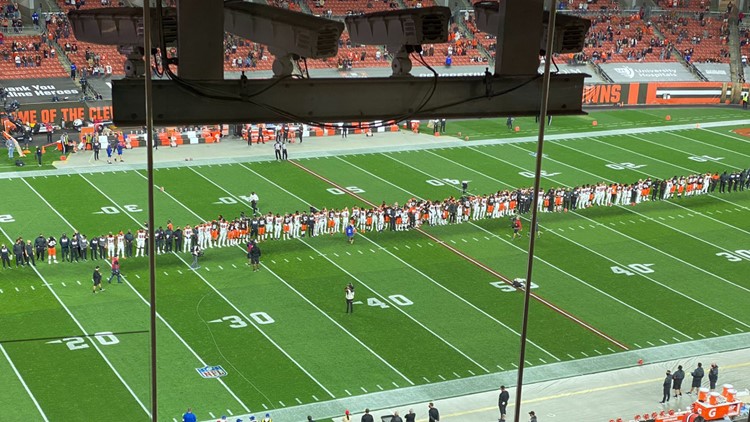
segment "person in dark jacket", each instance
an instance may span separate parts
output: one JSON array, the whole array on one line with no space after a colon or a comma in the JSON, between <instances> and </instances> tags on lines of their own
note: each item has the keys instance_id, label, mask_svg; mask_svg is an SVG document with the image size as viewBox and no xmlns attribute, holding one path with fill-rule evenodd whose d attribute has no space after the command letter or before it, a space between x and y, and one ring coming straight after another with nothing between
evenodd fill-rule
<instances>
[{"instance_id":1,"label":"person in dark jacket","mask_svg":"<svg viewBox=\"0 0 750 422\"><path fill-rule=\"evenodd\" d=\"M374 422L373 416L368 412L370 412L368 408L366 408L365 411L364 415L361 418L361 422Z\"/></svg>"},{"instance_id":2,"label":"person in dark jacket","mask_svg":"<svg viewBox=\"0 0 750 422\"><path fill-rule=\"evenodd\" d=\"M672 376L671 371L667 370L666 372L666 376L663 382L663 395L662 400L658 403L663 404L669 401L670 397L670 390L672 383Z\"/></svg>"},{"instance_id":3,"label":"person in dark jacket","mask_svg":"<svg viewBox=\"0 0 750 422\"><path fill-rule=\"evenodd\" d=\"M438 410L431 401L428 405L428 412L429 422L438 422L440 419L439 411Z\"/></svg>"},{"instance_id":4,"label":"person in dark jacket","mask_svg":"<svg viewBox=\"0 0 750 422\"><path fill-rule=\"evenodd\" d=\"M702 380L704 376L704 371L700 362L695 370L690 373L693 378L691 388L692 389L687 393L691 395L694 390L697 392L701 386Z\"/></svg>"},{"instance_id":5,"label":"person in dark jacket","mask_svg":"<svg viewBox=\"0 0 750 422\"><path fill-rule=\"evenodd\" d=\"M24 258L26 265L30 264L36 266L35 264L35 260L34 247L32 244L31 240L28 240L26 245L25 247L25 251Z\"/></svg>"},{"instance_id":6,"label":"person in dark jacket","mask_svg":"<svg viewBox=\"0 0 750 422\"><path fill-rule=\"evenodd\" d=\"M9 257L10 257L10 250L6 247L5 243L0 246L0 260L2 260L2 264L4 269L5 269L7 264L7 268L11 268L11 265Z\"/></svg>"},{"instance_id":7,"label":"person in dark jacket","mask_svg":"<svg viewBox=\"0 0 750 422\"><path fill-rule=\"evenodd\" d=\"M675 398L682 395L681 389L681 385L685 375L681 365L679 365L677 370L673 374L673 393Z\"/></svg>"},{"instance_id":8,"label":"person in dark jacket","mask_svg":"<svg viewBox=\"0 0 750 422\"><path fill-rule=\"evenodd\" d=\"M416 420L416 415L413 411L413 409L409 409L408 413L404 415L405 422L415 422Z\"/></svg>"},{"instance_id":9,"label":"person in dark jacket","mask_svg":"<svg viewBox=\"0 0 750 422\"><path fill-rule=\"evenodd\" d=\"M708 376L710 384L710 390L713 391L716 389L716 385L718 380L719 370L718 365L714 363L712 363L709 372Z\"/></svg>"},{"instance_id":10,"label":"person in dark jacket","mask_svg":"<svg viewBox=\"0 0 750 422\"><path fill-rule=\"evenodd\" d=\"M398 411L394 411L393 415L391 419L391 422L403 422L403 420L399 415Z\"/></svg>"},{"instance_id":11,"label":"person in dark jacket","mask_svg":"<svg viewBox=\"0 0 750 422\"><path fill-rule=\"evenodd\" d=\"M40 233L39 237L35 238L36 258L38 260L44 261L45 257L45 250L47 246L47 241L45 237Z\"/></svg>"},{"instance_id":12,"label":"person in dark jacket","mask_svg":"<svg viewBox=\"0 0 750 422\"><path fill-rule=\"evenodd\" d=\"M92 289L92 293L96 293L98 291L97 290L101 291L105 290L102 287L101 280L102 282L102 276L100 272L100 267L96 266L92 276L93 285Z\"/></svg>"},{"instance_id":13,"label":"person in dark jacket","mask_svg":"<svg viewBox=\"0 0 750 422\"><path fill-rule=\"evenodd\" d=\"M498 400L498 404L500 412L500 420L504 420L506 415L506 410L509 399L509 394L504 385L500 387L500 391Z\"/></svg>"},{"instance_id":14,"label":"person in dark jacket","mask_svg":"<svg viewBox=\"0 0 750 422\"><path fill-rule=\"evenodd\" d=\"M22 239L19 238L13 246L13 253L15 257L16 263L16 267L25 266L24 261L25 247Z\"/></svg>"},{"instance_id":15,"label":"person in dark jacket","mask_svg":"<svg viewBox=\"0 0 750 422\"><path fill-rule=\"evenodd\" d=\"M256 240L254 240L248 243L248 254L249 262L253 269L253 272L259 271L259 260L261 256L261 250Z\"/></svg>"}]
</instances>

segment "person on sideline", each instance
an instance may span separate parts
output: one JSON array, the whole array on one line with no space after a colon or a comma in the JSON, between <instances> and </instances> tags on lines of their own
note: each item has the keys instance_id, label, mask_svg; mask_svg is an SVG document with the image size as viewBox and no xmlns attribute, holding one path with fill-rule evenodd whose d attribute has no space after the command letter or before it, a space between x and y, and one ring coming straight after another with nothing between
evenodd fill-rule
<instances>
[{"instance_id":1,"label":"person on sideline","mask_svg":"<svg viewBox=\"0 0 750 422\"><path fill-rule=\"evenodd\" d=\"M678 369L674 372L672 377L673 379L673 385L672 385L674 397L682 396L681 385L685 375L681 365L678 365Z\"/></svg>"},{"instance_id":2,"label":"person on sideline","mask_svg":"<svg viewBox=\"0 0 750 422\"><path fill-rule=\"evenodd\" d=\"M193 413L191 408L188 408L186 413L183 416L182 421L185 422L197 422L197 418L196 417Z\"/></svg>"},{"instance_id":3,"label":"person on sideline","mask_svg":"<svg viewBox=\"0 0 750 422\"><path fill-rule=\"evenodd\" d=\"M199 242L193 242L191 253L193 257L193 261L190 266L191 269L196 269L200 268L199 264L198 263L198 259L201 254L201 249L198 243Z\"/></svg>"},{"instance_id":4,"label":"person on sideline","mask_svg":"<svg viewBox=\"0 0 750 422\"><path fill-rule=\"evenodd\" d=\"M696 393L700 388L702 383L702 379L704 376L704 371L700 362L695 370L691 372L691 376L693 377L690 391L688 392L689 396L695 389Z\"/></svg>"},{"instance_id":5,"label":"person on sideline","mask_svg":"<svg viewBox=\"0 0 750 422\"><path fill-rule=\"evenodd\" d=\"M716 389L716 385L718 380L719 370L718 365L714 363L712 363L709 372L708 376L710 385L709 387L712 392Z\"/></svg>"},{"instance_id":6,"label":"person on sideline","mask_svg":"<svg viewBox=\"0 0 750 422\"><path fill-rule=\"evenodd\" d=\"M342 417L342 422L350 422L352 421L349 410L345 410L345 414L343 418Z\"/></svg>"},{"instance_id":7,"label":"person on sideline","mask_svg":"<svg viewBox=\"0 0 750 422\"><path fill-rule=\"evenodd\" d=\"M122 284L120 270L120 265L119 260L117 256L116 256L112 258L111 267L111 274L108 280L108 283L111 283L112 278L117 277L117 282Z\"/></svg>"},{"instance_id":8,"label":"person on sideline","mask_svg":"<svg viewBox=\"0 0 750 422\"><path fill-rule=\"evenodd\" d=\"M438 410L431 401L428 405L428 412L429 422L438 422L440 419L439 411Z\"/></svg>"},{"instance_id":9,"label":"person on sideline","mask_svg":"<svg viewBox=\"0 0 750 422\"><path fill-rule=\"evenodd\" d=\"M538 422L537 420L537 416L536 416L534 411L530 411L529 414L530 417L529 422Z\"/></svg>"},{"instance_id":10,"label":"person on sideline","mask_svg":"<svg viewBox=\"0 0 750 422\"><path fill-rule=\"evenodd\" d=\"M666 376L663 382L663 395L662 399L659 403L661 404L668 403L670 398L670 389L672 382L672 376L671 371L667 370L666 372Z\"/></svg>"},{"instance_id":11,"label":"person on sideline","mask_svg":"<svg viewBox=\"0 0 750 422\"><path fill-rule=\"evenodd\" d=\"M509 399L509 394L504 385L501 385L500 390L498 404L500 412L500 421L505 420L507 406Z\"/></svg>"},{"instance_id":12,"label":"person on sideline","mask_svg":"<svg viewBox=\"0 0 750 422\"><path fill-rule=\"evenodd\" d=\"M410 408L407 414L404 415L404 418L405 422L415 422L416 420L416 414L412 411L414 410Z\"/></svg>"},{"instance_id":13,"label":"person on sideline","mask_svg":"<svg viewBox=\"0 0 750 422\"><path fill-rule=\"evenodd\" d=\"M373 417L369 412L370 412L368 407L367 409L366 407L365 412L361 418L361 422L374 422L374 418Z\"/></svg>"}]
</instances>

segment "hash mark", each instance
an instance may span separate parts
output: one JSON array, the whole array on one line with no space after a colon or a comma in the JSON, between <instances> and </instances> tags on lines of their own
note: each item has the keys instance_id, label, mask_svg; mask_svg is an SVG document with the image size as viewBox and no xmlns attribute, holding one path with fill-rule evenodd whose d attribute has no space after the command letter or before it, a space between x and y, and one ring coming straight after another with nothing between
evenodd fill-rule
<instances>
[{"instance_id":1,"label":"hash mark","mask_svg":"<svg viewBox=\"0 0 750 422\"><path fill-rule=\"evenodd\" d=\"M301 400L299 398L295 398L295 400L296 400L298 404L302 404Z\"/></svg>"},{"instance_id":2,"label":"hash mark","mask_svg":"<svg viewBox=\"0 0 750 422\"><path fill-rule=\"evenodd\" d=\"M588 225L592 228L596 228L597 227L591 224Z\"/></svg>"},{"instance_id":3,"label":"hash mark","mask_svg":"<svg viewBox=\"0 0 750 422\"><path fill-rule=\"evenodd\" d=\"M165 276L168 276L168 273L167 272L163 272Z\"/></svg>"},{"instance_id":4,"label":"hash mark","mask_svg":"<svg viewBox=\"0 0 750 422\"><path fill-rule=\"evenodd\" d=\"M288 263L289 263L288 259L284 258L284 261ZM338 256L337 254L336 256Z\"/></svg>"},{"instance_id":5,"label":"hash mark","mask_svg":"<svg viewBox=\"0 0 750 422\"><path fill-rule=\"evenodd\" d=\"M227 413L231 416L233 415L232 411L230 409L226 409Z\"/></svg>"},{"instance_id":6,"label":"hash mark","mask_svg":"<svg viewBox=\"0 0 750 422\"><path fill-rule=\"evenodd\" d=\"M546 364L547 363L544 359L540 358L538 358L541 362Z\"/></svg>"},{"instance_id":7,"label":"hash mark","mask_svg":"<svg viewBox=\"0 0 750 422\"><path fill-rule=\"evenodd\" d=\"M15 287L15 289L17 292L21 292L20 291L18 287Z\"/></svg>"},{"instance_id":8,"label":"hash mark","mask_svg":"<svg viewBox=\"0 0 750 422\"><path fill-rule=\"evenodd\" d=\"M532 366L533 364L527 360L524 360L524 362L528 365Z\"/></svg>"},{"instance_id":9,"label":"hash mark","mask_svg":"<svg viewBox=\"0 0 750 422\"><path fill-rule=\"evenodd\" d=\"M737 327L734 328L739 332L744 332L741 328ZM1 289L0 292L2 292Z\"/></svg>"},{"instance_id":10,"label":"hash mark","mask_svg":"<svg viewBox=\"0 0 750 422\"><path fill-rule=\"evenodd\" d=\"M670 216L672 215L668 216L669 218L674 220L675 219L674 216Z\"/></svg>"},{"instance_id":11,"label":"hash mark","mask_svg":"<svg viewBox=\"0 0 750 422\"><path fill-rule=\"evenodd\" d=\"M338 257L340 256L336 253L332 253L334 254L334 256Z\"/></svg>"},{"instance_id":12,"label":"hash mark","mask_svg":"<svg viewBox=\"0 0 750 422\"><path fill-rule=\"evenodd\" d=\"M399 250L397 246L393 246L393 247L395 250Z\"/></svg>"},{"instance_id":13,"label":"hash mark","mask_svg":"<svg viewBox=\"0 0 750 422\"><path fill-rule=\"evenodd\" d=\"M81 285L81 282L78 280L76 281L78 285Z\"/></svg>"},{"instance_id":14,"label":"hash mark","mask_svg":"<svg viewBox=\"0 0 750 422\"><path fill-rule=\"evenodd\" d=\"M456 242L455 241L451 239L450 242L454 244L456 244Z\"/></svg>"},{"instance_id":15,"label":"hash mark","mask_svg":"<svg viewBox=\"0 0 750 422\"><path fill-rule=\"evenodd\" d=\"M396 388L400 388L400 387L396 382L392 382L392 383Z\"/></svg>"},{"instance_id":16,"label":"hash mark","mask_svg":"<svg viewBox=\"0 0 750 422\"><path fill-rule=\"evenodd\" d=\"M209 416L210 415L212 419L215 419L215 415L211 412L209 412Z\"/></svg>"},{"instance_id":17,"label":"hash mark","mask_svg":"<svg viewBox=\"0 0 750 422\"><path fill-rule=\"evenodd\" d=\"M447 379L441 375L438 375L439 378L444 381Z\"/></svg>"},{"instance_id":18,"label":"hash mark","mask_svg":"<svg viewBox=\"0 0 750 422\"><path fill-rule=\"evenodd\" d=\"M715 336L720 336L718 334L713 331L711 331L709 332Z\"/></svg>"},{"instance_id":19,"label":"hash mark","mask_svg":"<svg viewBox=\"0 0 750 422\"><path fill-rule=\"evenodd\" d=\"M586 229L582 226L581 225L577 226L582 229Z\"/></svg>"},{"instance_id":20,"label":"hash mark","mask_svg":"<svg viewBox=\"0 0 750 422\"><path fill-rule=\"evenodd\" d=\"M383 391L383 387L379 385L376 385L376 386L379 390Z\"/></svg>"},{"instance_id":21,"label":"hash mark","mask_svg":"<svg viewBox=\"0 0 750 422\"><path fill-rule=\"evenodd\" d=\"M271 261L273 262L271 263L276 264L276 261L274 260Z\"/></svg>"},{"instance_id":22,"label":"hash mark","mask_svg":"<svg viewBox=\"0 0 750 422\"><path fill-rule=\"evenodd\" d=\"M461 376L455 372L452 373L458 378L461 378Z\"/></svg>"},{"instance_id":23,"label":"hash mark","mask_svg":"<svg viewBox=\"0 0 750 422\"><path fill-rule=\"evenodd\" d=\"M658 340L665 344L667 344L669 343L663 340L664 339L660 339Z\"/></svg>"},{"instance_id":24,"label":"hash mark","mask_svg":"<svg viewBox=\"0 0 750 422\"><path fill-rule=\"evenodd\" d=\"M655 346L655 344L649 341L647 341L648 344L652 346Z\"/></svg>"},{"instance_id":25,"label":"hash mark","mask_svg":"<svg viewBox=\"0 0 750 422\"><path fill-rule=\"evenodd\" d=\"M473 376L477 375L473 372L474 371L469 370L467 371Z\"/></svg>"},{"instance_id":26,"label":"hash mark","mask_svg":"<svg viewBox=\"0 0 750 422\"><path fill-rule=\"evenodd\" d=\"M373 249L371 248L370 248L370 251L373 253L377 252Z\"/></svg>"},{"instance_id":27,"label":"hash mark","mask_svg":"<svg viewBox=\"0 0 750 422\"><path fill-rule=\"evenodd\" d=\"M359 255L360 254L364 254L363 253L361 250L358 250Z\"/></svg>"},{"instance_id":28,"label":"hash mark","mask_svg":"<svg viewBox=\"0 0 750 422\"><path fill-rule=\"evenodd\" d=\"M602 353L596 349L594 349L594 353L595 352L600 355L602 355Z\"/></svg>"},{"instance_id":29,"label":"hash mark","mask_svg":"<svg viewBox=\"0 0 750 422\"><path fill-rule=\"evenodd\" d=\"M474 237L473 236L473 240L477 241L477 242L480 240L478 239Z\"/></svg>"},{"instance_id":30,"label":"hash mark","mask_svg":"<svg viewBox=\"0 0 750 422\"><path fill-rule=\"evenodd\" d=\"M368 393L368 392L364 387L360 387L361 389L364 393Z\"/></svg>"},{"instance_id":31,"label":"hash mark","mask_svg":"<svg viewBox=\"0 0 750 422\"><path fill-rule=\"evenodd\" d=\"M418 243L415 245L420 248L422 248L422 245Z\"/></svg>"},{"instance_id":32,"label":"hash mark","mask_svg":"<svg viewBox=\"0 0 750 422\"><path fill-rule=\"evenodd\" d=\"M66 287L66 284L63 282L61 282L62 286L65 287Z\"/></svg>"},{"instance_id":33,"label":"hash mark","mask_svg":"<svg viewBox=\"0 0 750 422\"><path fill-rule=\"evenodd\" d=\"M264 404L262 404L262 405L264 409L264 410L268 410L268 407Z\"/></svg>"},{"instance_id":34,"label":"hash mark","mask_svg":"<svg viewBox=\"0 0 750 422\"><path fill-rule=\"evenodd\" d=\"M283 402L279 401L279 403L280 403L282 407L286 407L286 406Z\"/></svg>"},{"instance_id":35,"label":"hash mark","mask_svg":"<svg viewBox=\"0 0 750 422\"><path fill-rule=\"evenodd\" d=\"M411 249L408 245L404 245L407 249Z\"/></svg>"},{"instance_id":36,"label":"hash mark","mask_svg":"<svg viewBox=\"0 0 750 422\"><path fill-rule=\"evenodd\" d=\"M488 236L484 236L485 239L487 240L491 240Z\"/></svg>"},{"instance_id":37,"label":"hash mark","mask_svg":"<svg viewBox=\"0 0 750 422\"><path fill-rule=\"evenodd\" d=\"M140 276L137 274L135 274L136 278L140 279Z\"/></svg>"},{"instance_id":38,"label":"hash mark","mask_svg":"<svg viewBox=\"0 0 750 422\"><path fill-rule=\"evenodd\" d=\"M519 366L514 363L511 363L511 365L517 369L518 367Z\"/></svg>"},{"instance_id":39,"label":"hash mark","mask_svg":"<svg viewBox=\"0 0 750 422\"><path fill-rule=\"evenodd\" d=\"M351 256L351 253L347 251L346 250L346 254L350 256Z\"/></svg>"},{"instance_id":40,"label":"hash mark","mask_svg":"<svg viewBox=\"0 0 750 422\"><path fill-rule=\"evenodd\" d=\"M313 260L314 260L314 257L313 256L309 256L310 259Z\"/></svg>"},{"instance_id":41,"label":"hash mark","mask_svg":"<svg viewBox=\"0 0 750 422\"><path fill-rule=\"evenodd\" d=\"M502 371L504 371L504 368L499 365L495 365Z\"/></svg>"},{"instance_id":42,"label":"hash mark","mask_svg":"<svg viewBox=\"0 0 750 422\"><path fill-rule=\"evenodd\" d=\"M225 269L220 265L218 266L220 270L221 270Z\"/></svg>"},{"instance_id":43,"label":"hash mark","mask_svg":"<svg viewBox=\"0 0 750 422\"><path fill-rule=\"evenodd\" d=\"M725 329L721 329L728 334L731 334L731 332ZM33 285L32 288L33 290Z\"/></svg>"},{"instance_id":44,"label":"hash mark","mask_svg":"<svg viewBox=\"0 0 750 422\"><path fill-rule=\"evenodd\" d=\"M678 217L681 218L685 218L683 215L679 214Z\"/></svg>"},{"instance_id":45,"label":"hash mark","mask_svg":"<svg viewBox=\"0 0 750 422\"><path fill-rule=\"evenodd\" d=\"M232 264L233 269L234 268L238 268L237 267L235 264Z\"/></svg>"},{"instance_id":46,"label":"hash mark","mask_svg":"<svg viewBox=\"0 0 750 422\"><path fill-rule=\"evenodd\" d=\"M672 337L675 341L680 342L681 342L681 340L675 337Z\"/></svg>"},{"instance_id":47,"label":"hash mark","mask_svg":"<svg viewBox=\"0 0 750 422\"><path fill-rule=\"evenodd\" d=\"M210 272L210 268L209 267L205 267L205 270Z\"/></svg>"},{"instance_id":48,"label":"hash mark","mask_svg":"<svg viewBox=\"0 0 750 422\"><path fill-rule=\"evenodd\" d=\"M320 400L314 395L312 395L312 397L316 402ZM265 405L264 406L265 408Z\"/></svg>"},{"instance_id":49,"label":"hash mark","mask_svg":"<svg viewBox=\"0 0 750 422\"><path fill-rule=\"evenodd\" d=\"M298 257L297 257L296 257L298 261L300 261L301 263L302 259Z\"/></svg>"},{"instance_id":50,"label":"hash mark","mask_svg":"<svg viewBox=\"0 0 750 422\"><path fill-rule=\"evenodd\" d=\"M30 286L32 290L35 290L34 286L32 285Z\"/></svg>"},{"instance_id":51,"label":"hash mark","mask_svg":"<svg viewBox=\"0 0 750 422\"><path fill-rule=\"evenodd\" d=\"M701 333L697 333L700 337L705 338L707 337Z\"/></svg>"},{"instance_id":52,"label":"hash mark","mask_svg":"<svg viewBox=\"0 0 750 422\"><path fill-rule=\"evenodd\" d=\"M349 391L345 389L344 391L345 391L347 395L351 396L352 395Z\"/></svg>"},{"instance_id":53,"label":"hash mark","mask_svg":"<svg viewBox=\"0 0 750 422\"><path fill-rule=\"evenodd\" d=\"M179 275L180 274L183 274L181 270L178 270ZM234 265L234 264L233 263L233 265ZM235 266L235 268L236 268L236 267Z\"/></svg>"},{"instance_id":54,"label":"hash mark","mask_svg":"<svg viewBox=\"0 0 750 422\"><path fill-rule=\"evenodd\" d=\"M461 240L465 243L469 243L464 239L462 238Z\"/></svg>"},{"instance_id":55,"label":"hash mark","mask_svg":"<svg viewBox=\"0 0 750 422\"><path fill-rule=\"evenodd\" d=\"M582 354L586 357L589 357L589 355L582 351L581 354Z\"/></svg>"},{"instance_id":56,"label":"hash mark","mask_svg":"<svg viewBox=\"0 0 750 422\"><path fill-rule=\"evenodd\" d=\"M432 382L431 381L425 377L421 377L428 383Z\"/></svg>"}]
</instances>

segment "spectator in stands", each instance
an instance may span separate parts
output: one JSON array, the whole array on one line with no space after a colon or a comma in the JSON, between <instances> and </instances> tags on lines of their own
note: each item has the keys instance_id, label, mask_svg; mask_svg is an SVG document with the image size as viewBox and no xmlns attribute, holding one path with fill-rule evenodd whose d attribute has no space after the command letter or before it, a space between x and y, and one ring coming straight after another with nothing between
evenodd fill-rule
<instances>
[{"instance_id":1,"label":"spectator in stands","mask_svg":"<svg viewBox=\"0 0 750 422\"><path fill-rule=\"evenodd\" d=\"M71 62L70 69L70 75L71 79L75 80L76 78L76 72L77 68L75 63L73 62Z\"/></svg>"}]
</instances>

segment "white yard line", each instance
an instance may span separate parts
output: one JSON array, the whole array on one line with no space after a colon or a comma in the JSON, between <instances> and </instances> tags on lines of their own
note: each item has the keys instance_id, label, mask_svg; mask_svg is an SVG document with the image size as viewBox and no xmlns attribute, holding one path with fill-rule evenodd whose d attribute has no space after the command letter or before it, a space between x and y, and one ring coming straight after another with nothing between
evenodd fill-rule
<instances>
[{"instance_id":1,"label":"white yard line","mask_svg":"<svg viewBox=\"0 0 750 422\"><path fill-rule=\"evenodd\" d=\"M750 327L749 325L732 317L705 304L700 301L695 299L664 284L659 282L645 274L639 273L639 275L659 285L709 309L738 323L747 327ZM622 264L577 242L562 236L560 234L553 231L548 231L550 232L593 253L621 266ZM506 185L508 184L493 177L489 176L482 172L455 162L454 163L467 169L499 183ZM601 227L612 231L620 235L649 247L649 248L656 249L644 243L639 240L613 229L605 225L600 225ZM596 223L596 221L581 214L575 214L593 223ZM454 161L428 151L430 153L451 162ZM498 158L495 158L500 161L505 161ZM708 272L707 271L700 269L704 272Z\"/></svg>"},{"instance_id":2,"label":"white yard line","mask_svg":"<svg viewBox=\"0 0 750 422\"><path fill-rule=\"evenodd\" d=\"M0 343L0 350L10 365L13 371L34 404L43 420L43 421L48 422L49 420L37 400L13 362L3 346Z\"/></svg>"},{"instance_id":3,"label":"white yard line","mask_svg":"<svg viewBox=\"0 0 750 422\"><path fill-rule=\"evenodd\" d=\"M670 132L669 135L678 137L700 144L716 149L722 150L730 153L735 155L739 155L750 158L750 155L742 153L738 151L716 145L711 144L689 137L675 133Z\"/></svg>"},{"instance_id":4,"label":"white yard line","mask_svg":"<svg viewBox=\"0 0 750 422\"><path fill-rule=\"evenodd\" d=\"M702 268L681 259L676 256L639 240L630 237L629 235L616 231L624 236L632 239L655 251L680 262L685 265L705 273L735 287L750 293L750 289L742 286ZM633 210L628 207L621 207L629 212L636 214L655 223L718 249L731 254L733 251L688 233L664 223L646 215ZM575 167L550 158L546 158L550 161L556 162L579 171L589 174L602 180L611 181L610 179L586 171L580 170ZM592 154L583 152L569 146L560 144L560 145L571 150L608 162L610 161ZM487 154L490 157L516 167L523 170L528 170L522 167L512 164L509 162ZM550 177L547 177L548 180L553 181L564 186L571 187ZM590 219L584 215L578 214L582 218ZM738 230L743 231L742 229L729 225L731 227ZM482 154L486 154L481 151L476 151ZM670 200L665 202L671 203ZM521 148L514 145L514 147Z\"/></svg>"},{"instance_id":5,"label":"white yard line","mask_svg":"<svg viewBox=\"0 0 750 422\"><path fill-rule=\"evenodd\" d=\"M381 248L387 253L422 276L426 279L453 296L466 304L476 311L500 325L515 335L520 337L520 333L478 307L463 297L449 289L423 272L401 258L384 248L369 237L363 235L362 237L377 247ZM373 177L402 191L415 198L422 199L420 196L384 179L379 176L364 169L350 162L339 158L340 160ZM533 341L529 339L529 343L544 353L556 360L560 361L562 360Z\"/></svg>"},{"instance_id":6,"label":"white yard line","mask_svg":"<svg viewBox=\"0 0 750 422\"><path fill-rule=\"evenodd\" d=\"M298 362L255 323L253 319L249 317L243 312L211 283L198 271L193 272L212 290L240 315L262 335L315 383L332 398L337 397L321 383L305 368ZM187 210L191 210L186 205L170 195L175 202ZM183 259L179 254L172 253L189 268L189 263ZM117 206L132 219L137 222L138 221L118 205ZM204 219L193 212L202 222Z\"/></svg>"},{"instance_id":7,"label":"white yard line","mask_svg":"<svg viewBox=\"0 0 750 422\"><path fill-rule=\"evenodd\" d=\"M107 357L100 348L96 341L89 341L89 344L95 348L99 354L143 410L151 418L151 413ZM53 288L47 281L45 277L40 273L36 267L31 267L44 283L48 289L59 303L85 336L86 338L90 338L91 336L58 295ZM27 182L21 179L28 187L34 193L56 214L72 229L75 230L72 224L63 216L37 191ZM7 239L11 239L1 226L0 229Z\"/></svg>"},{"instance_id":8,"label":"white yard line","mask_svg":"<svg viewBox=\"0 0 750 422\"><path fill-rule=\"evenodd\" d=\"M203 367L208 366L206 362L184 339L157 311L156 317L164 324L198 361ZM108 200L128 215L132 219L136 220L131 216L116 202L101 190L83 175L79 175L85 180L96 190ZM250 410L244 403L226 384L221 378L217 378L219 382L226 390L242 407L246 412L250 412ZM127 278L123 276L126 285L150 308L150 303L134 287L127 279Z\"/></svg>"}]
</instances>

